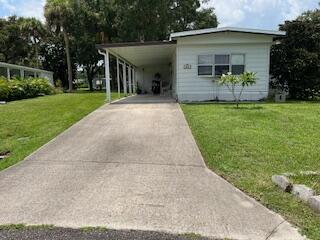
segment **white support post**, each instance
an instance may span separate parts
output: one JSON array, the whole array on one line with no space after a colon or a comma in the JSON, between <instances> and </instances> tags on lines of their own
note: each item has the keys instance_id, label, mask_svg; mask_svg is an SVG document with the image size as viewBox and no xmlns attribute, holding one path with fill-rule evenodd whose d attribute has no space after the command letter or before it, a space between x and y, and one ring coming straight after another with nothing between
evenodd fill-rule
<instances>
[{"instance_id":1,"label":"white support post","mask_svg":"<svg viewBox=\"0 0 320 240\"><path fill-rule=\"evenodd\" d=\"M120 98L120 94L121 96L120 91L120 78L119 63L119 58L118 57L116 58L117 64L117 79L118 93L118 98Z\"/></svg>"},{"instance_id":2,"label":"white support post","mask_svg":"<svg viewBox=\"0 0 320 240\"><path fill-rule=\"evenodd\" d=\"M129 82L129 94L132 94L132 76L131 67L129 64L128 68L128 72Z\"/></svg>"},{"instance_id":3,"label":"white support post","mask_svg":"<svg viewBox=\"0 0 320 240\"><path fill-rule=\"evenodd\" d=\"M7 68L7 79L10 80L11 79L10 72L10 68Z\"/></svg>"},{"instance_id":4,"label":"white support post","mask_svg":"<svg viewBox=\"0 0 320 240\"><path fill-rule=\"evenodd\" d=\"M122 66L123 66L122 70L123 68L123 83L125 97L127 94L127 80L126 67L126 63L124 62Z\"/></svg>"},{"instance_id":5,"label":"white support post","mask_svg":"<svg viewBox=\"0 0 320 240\"><path fill-rule=\"evenodd\" d=\"M104 56L105 60L105 74L106 86L106 90L107 100L110 104L111 102L111 95L110 78L110 74L109 57L109 53L107 49L106 52Z\"/></svg>"},{"instance_id":6,"label":"white support post","mask_svg":"<svg viewBox=\"0 0 320 240\"><path fill-rule=\"evenodd\" d=\"M25 75L25 74L24 70L20 70L20 76L23 80Z\"/></svg>"},{"instance_id":7,"label":"white support post","mask_svg":"<svg viewBox=\"0 0 320 240\"><path fill-rule=\"evenodd\" d=\"M132 76L133 82L133 91L135 95L136 93L136 81L135 68L132 68L132 74L133 78Z\"/></svg>"}]
</instances>

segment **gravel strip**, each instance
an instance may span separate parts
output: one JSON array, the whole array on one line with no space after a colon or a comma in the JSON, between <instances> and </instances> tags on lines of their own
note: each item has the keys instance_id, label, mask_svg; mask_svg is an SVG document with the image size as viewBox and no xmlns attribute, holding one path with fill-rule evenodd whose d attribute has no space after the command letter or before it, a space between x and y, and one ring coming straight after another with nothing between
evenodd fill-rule
<instances>
[{"instance_id":1,"label":"gravel strip","mask_svg":"<svg viewBox=\"0 0 320 240\"><path fill-rule=\"evenodd\" d=\"M3 240L69 240L130 240L195 240L209 240L209 238L205 238L194 234L176 235L158 232L138 231L113 230L95 229L91 229L87 230L83 229L52 228L29 228L28 227L21 229L4 229L0 230L0 239Z\"/></svg>"}]
</instances>

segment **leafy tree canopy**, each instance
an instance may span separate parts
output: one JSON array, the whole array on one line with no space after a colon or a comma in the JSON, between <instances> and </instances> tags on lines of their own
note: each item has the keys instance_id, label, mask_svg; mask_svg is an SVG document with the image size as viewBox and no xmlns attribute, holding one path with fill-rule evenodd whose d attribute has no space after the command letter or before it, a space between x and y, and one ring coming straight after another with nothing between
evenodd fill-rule
<instances>
[{"instance_id":1,"label":"leafy tree canopy","mask_svg":"<svg viewBox=\"0 0 320 240\"><path fill-rule=\"evenodd\" d=\"M280 30L287 31L287 37L280 39L280 44L273 46L272 50L271 69L271 73L274 78L273 87L283 89L288 89L291 97L295 99L306 99L318 97L320 96L320 9L315 9L317 10L305 12L294 21L287 21L282 25L280 25Z\"/></svg>"}]
</instances>

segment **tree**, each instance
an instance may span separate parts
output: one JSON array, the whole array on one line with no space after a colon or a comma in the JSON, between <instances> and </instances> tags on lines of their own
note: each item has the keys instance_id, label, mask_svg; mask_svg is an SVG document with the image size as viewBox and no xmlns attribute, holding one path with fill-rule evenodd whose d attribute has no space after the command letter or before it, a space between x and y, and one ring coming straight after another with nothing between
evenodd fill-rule
<instances>
[{"instance_id":1,"label":"tree","mask_svg":"<svg viewBox=\"0 0 320 240\"><path fill-rule=\"evenodd\" d=\"M26 36L28 36L28 42L33 46L35 54L35 59L36 63L35 64L38 69L40 65L40 60L39 51L40 45L46 33L46 30L42 23L38 20L34 18L27 18L23 20L21 24L21 31L25 33Z\"/></svg>"},{"instance_id":2,"label":"tree","mask_svg":"<svg viewBox=\"0 0 320 240\"><path fill-rule=\"evenodd\" d=\"M113 4L107 4L106 0L78 0L73 2L73 8L77 17L74 27L73 36L77 39L76 44L76 48L77 64L85 71L89 85L90 90L93 90L93 80L99 69L99 62L103 59L96 49L94 44L98 44L111 41L111 37L115 34L112 25L114 19Z\"/></svg>"},{"instance_id":3,"label":"tree","mask_svg":"<svg viewBox=\"0 0 320 240\"><path fill-rule=\"evenodd\" d=\"M315 9L317 10L305 12L294 21L287 21L282 25L280 25L280 30L287 32L287 37L279 39L279 44L272 47L271 56L271 74L275 80L272 83L272 87L284 90L289 90L290 97L294 99L305 99L319 97L320 95L320 14L320 9Z\"/></svg>"},{"instance_id":4,"label":"tree","mask_svg":"<svg viewBox=\"0 0 320 240\"><path fill-rule=\"evenodd\" d=\"M68 77L69 91L72 91L73 87L73 82L72 67L70 49L70 34L72 31L72 27L74 23L73 21L75 16L69 0L48 0L45 6L45 15L48 26L55 32L62 33L63 39L64 39L66 56L67 61Z\"/></svg>"},{"instance_id":5,"label":"tree","mask_svg":"<svg viewBox=\"0 0 320 240\"><path fill-rule=\"evenodd\" d=\"M193 28L194 29L201 29L212 28L217 27L218 23L217 18L214 12L214 8L206 8L208 9L203 9L197 12L197 16L194 23Z\"/></svg>"},{"instance_id":6,"label":"tree","mask_svg":"<svg viewBox=\"0 0 320 240\"><path fill-rule=\"evenodd\" d=\"M222 85L226 86L231 93L236 103L237 108L239 108L239 104L244 88L256 84L257 76L256 78L256 73L250 72L244 72L243 74L239 75L233 75L230 71L227 75L223 74L219 80L219 84ZM237 92L238 88L240 91Z\"/></svg>"},{"instance_id":7,"label":"tree","mask_svg":"<svg viewBox=\"0 0 320 240\"><path fill-rule=\"evenodd\" d=\"M54 78L56 85L58 82L56 81L60 80L63 88L67 89L69 85L68 80L68 66L65 55L65 46L62 34L57 35L52 32L48 32L46 36L45 41L41 44L40 49L40 54L42 61L42 65L45 70L52 71L54 74ZM71 49L70 50L72 66L72 73L75 77L76 67L75 63L77 59L75 55L76 51L74 44L71 44Z\"/></svg>"},{"instance_id":8,"label":"tree","mask_svg":"<svg viewBox=\"0 0 320 240\"><path fill-rule=\"evenodd\" d=\"M176 32L183 31L217 27L218 21L217 23L217 18L214 12L214 8L205 8L201 9L201 3L205 3L208 1L206 0L201 1L197 0L171 0L171 7L170 5L171 13L170 32Z\"/></svg>"},{"instance_id":9,"label":"tree","mask_svg":"<svg viewBox=\"0 0 320 240\"><path fill-rule=\"evenodd\" d=\"M171 32L191 30L209 27L217 27L217 20L213 8L201 9L201 0L118 0L115 6L117 15L115 21L116 28L118 29L118 40L125 41L147 41L167 39Z\"/></svg>"},{"instance_id":10,"label":"tree","mask_svg":"<svg viewBox=\"0 0 320 240\"><path fill-rule=\"evenodd\" d=\"M116 40L125 41L144 41L161 40L165 39L168 33L168 27L170 23L169 10L170 4L170 0L119 0L115 6L116 11L117 15L115 20L115 24L117 29L118 39Z\"/></svg>"},{"instance_id":11,"label":"tree","mask_svg":"<svg viewBox=\"0 0 320 240\"><path fill-rule=\"evenodd\" d=\"M27 37L22 34L21 27L22 23L24 20L23 18L19 18L15 16L12 16L7 19L0 19L0 60L8 63L17 64L28 64L30 60L28 54L30 50L30 47L27 40Z\"/></svg>"}]
</instances>

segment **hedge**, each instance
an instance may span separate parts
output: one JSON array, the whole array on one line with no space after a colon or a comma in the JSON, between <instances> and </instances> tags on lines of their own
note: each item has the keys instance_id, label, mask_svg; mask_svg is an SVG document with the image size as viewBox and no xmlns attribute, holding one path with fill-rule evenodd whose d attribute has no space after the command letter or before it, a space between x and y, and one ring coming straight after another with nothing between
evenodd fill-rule
<instances>
[{"instance_id":1,"label":"hedge","mask_svg":"<svg viewBox=\"0 0 320 240\"><path fill-rule=\"evenodd\" d=\"M40 78L17 79L9 80L8 82L8 80L4 78L0 78L0 101L10 101L24 99L31 98L39 96L54 94L55 93L55 89L49 84L48 80Z\"/></svg>"}]
</instances>

